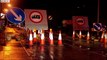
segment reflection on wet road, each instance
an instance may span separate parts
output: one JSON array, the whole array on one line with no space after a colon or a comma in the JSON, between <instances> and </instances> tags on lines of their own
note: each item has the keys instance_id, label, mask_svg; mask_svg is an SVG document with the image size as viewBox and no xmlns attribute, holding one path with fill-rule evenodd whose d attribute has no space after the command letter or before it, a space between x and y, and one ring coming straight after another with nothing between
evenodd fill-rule
<instances>
[{"instance_id":1,"label":"reflection on wet road","mask_svg":"<svg viewBox=\"0 0 107 60\"><path fill-rule=\"evenodd\" d=\"M101 49L98 50L98 46L97 49L95 46L91 47L87 46L90 44L85 44L85 46L81 45L80 46L73 44L68 44L64 43L63 46L53 45L54 46L48 45L37 45L35 44L32 48L32 56L31 56L33 60L106 60L107 59L107 55L102 52L104 51L99 51L99 50L103 49L99 46ZM96 51L94 51L95 48Z\"/></svg>"},{"instance_id":2,"label":"reflection on wet road","mask_svg":"<svg viewBox=\"0 0 107 60\"><path fill-rule=\"evenodd\" d=\"M63 47L61 46L37 46L37 45L32 48L33 53L32 58L38 60L62 60L63 56L62 58L63 53L62 55Z\"/></svg>"},{"instance_id":3,"label":"reflection on wet road","mask_svg":"<svg viewBox=\"0 0 107 60\"><path fill-rule=\"evenodd\" d=\"M29 58L26 53L19 42L15 40L12 40L8 42L6 46L4 46L2 51L0 51L0 60L30 60L30 56Z\"/></svg>"},{"instance_id":4,"label":"reflection on wet road","mask_svg":"<svg viewBox=\"0 0 107 60\"><path fill-rule=\"evenodd\" d=\"M31 47L30 48L26 48L26 50L25 51L19 41L13 40L12 40L8 42L6 46L3 46L3 50L1 51L0 52L0 60L10 60L8 59L13 60L107 60L107 56L102 49L99 44L97 45L95 45L95 44L89 47L85 47L87 46L87 43L84 47L83 45L78 46L78 45L75 41L75 44L73 44L63 43L63 46L56 45L52 45L44 44L46 45L35 44ZM30 54L28 56L26 52L27 50L28 53ZM99 48L95 46L99 46L101 48L97 49Z\"/></svg>"}]
</instances>

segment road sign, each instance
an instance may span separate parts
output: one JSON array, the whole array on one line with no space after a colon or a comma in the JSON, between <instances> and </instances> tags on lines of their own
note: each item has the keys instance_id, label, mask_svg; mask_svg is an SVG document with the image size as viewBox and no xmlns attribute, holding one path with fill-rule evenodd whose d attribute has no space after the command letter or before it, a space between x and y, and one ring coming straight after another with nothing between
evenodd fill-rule
<instances>
[{"instance_id":1,"label":"road sign","mask_svg":"<svg viewBox=\"0 0 107 60\"><path fill-rule=\"evenodd\" d=\"M76 21L77 24L80 25L84 25L84 18L77 18Z\"/></svg>"},{"instance_id":2,"label":"road sign","mask_svg":"<svg viewBox=\"0 0 107 60\"><path fill-rule=\"evenodd\" d=\"M94 32L95 31L102 31L102 24L100 23L93 23Z\"/></svg>"},{"instance_id":3,"label":"road sign","mask_svg":"<svg viewBox=\"0 0 107 60\"><path fill-rule=\"evenodd\" d=\"M30 20L35 23L40 23L43 19L42 13L38 11L32 11L29 16Z\"/></svg>"},{"instance_id":4,"label":"road sign","mask_svg":"<svg viewBox=\"0 0 107 60\"><path fill-rule=\"evenodd\" d=\"M6 14L7 21L8 20L11 22L16 24L21 23L24 21L25 17L25 15L22 9L18 8L11 8Z\"/></svg>"},{"instance_id":5,"label":"road sign","mask_svg":"<svg viewBox=\"0 0 107 60\"><path fill-rule=\"evenodd\" d=\"M33 29L37 28L35 29L39 30L48 30L48 25L47 21L48 23L47 18L47 14L46 10L42 10L30 9L26 9L24 10L26 14L25 23L26 28Z\"/></svg>"},{"instance_id":6,"label":"road sign","mask_svg":"<svg viewBox=\"0 0 107 60\"><path fill-rule=\"evenodd\" d=\"M89 30L88 21L88 17L84 16L74 16L72 17L73 21L73 30Z\"/></svg>"}]
</instances>

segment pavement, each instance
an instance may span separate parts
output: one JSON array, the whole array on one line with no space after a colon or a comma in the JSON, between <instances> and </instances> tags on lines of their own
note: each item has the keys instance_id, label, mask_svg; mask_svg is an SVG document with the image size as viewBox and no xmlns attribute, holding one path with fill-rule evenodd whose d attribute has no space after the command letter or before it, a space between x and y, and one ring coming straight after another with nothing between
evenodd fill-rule
<instances>
[{"instance_id":1,"label":"pavement","mask_svg":"<svg viewBox=\"0 0 107 60\"><path fill-rule=\"evenodd\" d=\"M31 60L31 59L27 54L23 48L23 46L19 43L21 42L14 40L16 39L13 39L8 42L7 43L5 47L4 45L2 51L0 51L0 60Z\"/></svg>"}]
</instances>

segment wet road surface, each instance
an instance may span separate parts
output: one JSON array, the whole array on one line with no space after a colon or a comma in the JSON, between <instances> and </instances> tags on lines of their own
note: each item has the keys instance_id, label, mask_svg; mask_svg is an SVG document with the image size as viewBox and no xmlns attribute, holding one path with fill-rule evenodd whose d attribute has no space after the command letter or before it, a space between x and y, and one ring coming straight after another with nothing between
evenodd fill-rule
<instances>
[{"instance_id":1,"label":"wet road surface","mask_svg":"<svg viewBox=\"0 0 107 60\"><path fill-rule=\"evenodd\" d=\"M19 41L14 40L10 40L12 41L7 42L6 46L3 46L1 51L0 52L0 60L31 60L31 59L26 53Z\"/></svg>"},{"instance_id":2,"label":"wet road surface","mask_svg":"<svg viewBox=\"0 0 107 60\"><path fill-rule=\"evenodd\" d=\"M70 41L68 40L70 42L63 41L63 46L58 46L56 42L54 45L49 45L49 43L47 43L44 45L40 45L39 43L37 44L38 43L35 44L31 47L27 48L23 47L23 45L19 42L21 41L17 41L13 39L14 40L9 41L6 45L5 47L4 45L0 52L0 60L107 60L107 56L102 48L98 45L100 47L96 47L96 45L93 45L93 46L89 48L86 46L85 47L79 44L80 45L76 44L72 44L71 39Z\"/></svg>"}]
</instances>

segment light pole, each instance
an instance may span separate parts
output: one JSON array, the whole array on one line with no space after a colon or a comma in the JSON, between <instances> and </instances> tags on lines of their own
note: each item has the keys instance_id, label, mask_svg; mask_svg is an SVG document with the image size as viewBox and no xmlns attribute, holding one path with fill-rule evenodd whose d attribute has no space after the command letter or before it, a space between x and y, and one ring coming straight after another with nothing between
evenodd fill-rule
<instances>
[{"instance_id":1,"label":"light pole","mask_svg":"<svg viewBox=\"0 0 107 60\"><path fill-rule=\"evenodd\" d=\"M100 9L99 11L100 7L100 0L98 0L98 2L97 7L98 5L97 10L97 23L99 23L99 17ZM99 31L97 31L97 36L99 36Z\"/></svg>"},{"instance_id":2,"label":"light pole","mask_svg":"<svg viewBox=\"0 0 107 60\"><path fill-rule=\"evenodd\" d=\"M100 0L98 0L98 4L97 15L97 23L99 23L99 19L100 13Z\"/></svg>"}]
</instances>

